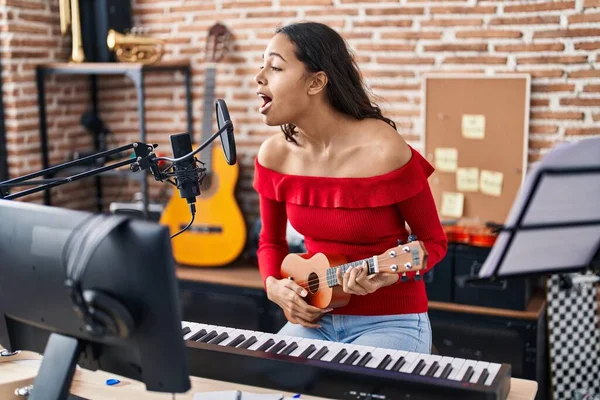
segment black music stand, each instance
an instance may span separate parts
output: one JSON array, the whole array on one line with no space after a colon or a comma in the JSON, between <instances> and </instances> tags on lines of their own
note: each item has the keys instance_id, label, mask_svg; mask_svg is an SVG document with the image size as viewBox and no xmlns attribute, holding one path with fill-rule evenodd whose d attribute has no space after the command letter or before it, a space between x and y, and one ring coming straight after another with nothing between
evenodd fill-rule
<instances>
[{"instance_id":1,"label":"black music stand","mask_svg":"<svg viewBox=\"0 0 600 400\"><path fill-rule=\"evenodd\" d=\"M499 229L499 235L478 276L466 281L476 283L480 281L547 274L583 271L590 269L600 272L600 137L560 145L544 157L528 174L504 226Z\"/></svg>"}]
</instances>

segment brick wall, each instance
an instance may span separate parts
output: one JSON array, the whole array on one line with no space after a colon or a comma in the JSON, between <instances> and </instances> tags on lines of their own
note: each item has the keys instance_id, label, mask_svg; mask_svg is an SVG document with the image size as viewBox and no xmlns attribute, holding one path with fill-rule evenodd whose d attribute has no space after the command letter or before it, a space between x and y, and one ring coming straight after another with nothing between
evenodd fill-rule
<instances>
[{"instance_id":1,"label":"brick wall","mask_svg":"<svg viewBox=\"0 0 600 400\"><path fill-rule=\"evenodd\" d=\"M433 71L465 71L495 74L517 71L532 74L532 91L529 160L537 160L557 143L600 134L600 0L535 1L435 1L413 0L367 2L354 0L222 0L215 1L187 0L134 0L134 22L149 29L150 35L167 41L165 60L189 60L193 67L194 126L197 141L201 128L205 38L208 30L216 21L224 22L233 33L233 49L218 66L216 96L225 98L236 127L236 140L240 155L241 174L237 195L248 221L257 217L257 198L251 187L253 159L260 143L277 129L264 126L258 113L253 77L261 63L261 54L277 25L295 20L314 20L324 22L339 30L354 49L364 75L376 94L384 98L382 109L398 123L400 133L418 150L423 132L420 114L422 73ZM59 36L58 5L41 0L4 0L0 6L4 92L7 120L10 175L19 175L39 168L37 112L33 65L43 62L67 60L70 40ZM90 107L86 79L49 79L47 98L52 146L51 161L56 163L66 160L68 152L91 145L91 138L78 123L79 115ZM149 141L159 143L161 149L169 155L168 135L186 130L182 78L179 74L162 73L149 75L147 111ZM100 83L101 115L114 133L108 146L114 147L137 139L138 120L133 85L124 78L101 78ZM138 184L118 178L105 178L110 187L106 199L128 200ZM62 189L61 204L76 208L89 208L93 193L91 182L88 196L81 196L82 190ZM154 183L152 193L155 199L164 187Z\"/></svg>"}]
</instances>

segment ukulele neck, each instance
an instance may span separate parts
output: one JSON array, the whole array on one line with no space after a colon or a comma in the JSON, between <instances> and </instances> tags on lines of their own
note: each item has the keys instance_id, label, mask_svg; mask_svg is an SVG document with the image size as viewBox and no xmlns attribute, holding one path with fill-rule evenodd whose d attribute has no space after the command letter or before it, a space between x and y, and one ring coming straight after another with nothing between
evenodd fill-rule
<instances>
[{"instance_id":1,"label":"ukulele neck","mask_svg":"<svg viewBox=\"0 0 600 400\"><path fill-rule=\"evenodd\" d=\"M352 268L360 266L363 262L367 262L367 275L373 274L378 272L378 268L377 257L368 257L370 258L363 259L333 267L327 269L326 272L327 282L329 287L333 287L338 285L337 274L337 270L341 270L342 275Z\"/></svg>"}]
</instances>

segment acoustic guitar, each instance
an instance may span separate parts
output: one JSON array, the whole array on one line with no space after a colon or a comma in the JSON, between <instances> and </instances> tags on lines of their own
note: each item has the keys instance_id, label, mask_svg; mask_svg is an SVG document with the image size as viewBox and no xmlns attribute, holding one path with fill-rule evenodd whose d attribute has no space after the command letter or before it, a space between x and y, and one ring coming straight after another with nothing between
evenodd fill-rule
<instances>
[{"instance_id":1,"label":"acoustic guitar","mask_svg":"<svg viewBox=\"0 0 600 400\"><path fill-rule=\"evenodd\" d=\"M196 206L197 211L193 224L185 231L172 240L174 258L179 264L196 267L218 267L231 263L242 253L246 242L246 224L239 206L235 198L235 189L239 174L238 164L228 165L219 142L204 150L199 157L207 171L200 187L201 195L197 197ZM209 29L206 47L206 62L203 110L202 138L201 143L205 142L213 133L213 119L215 115L215 86L216 64L223 59L228 49L230 33L224 25L217 23ZM161 224L169 226L171 234L178 232L188 224L190 219L189 207L185 199L180 198L175 190L161 217Z\"/></svg>"},{"instance_id":2,"label":"acoustic guitar","mask_svg":"<svg viewBox=\"0 0 600 400\"><path fill-rule=\"evenodd\" d=\"M336 308L346 306L350 300L351 295L344 292L342 286L338 284L337 275L337 270L341 269L342 274L352 267L357 267L366 261L368 268L368 276L384 272L402 274L401 280L405 282L408 278L406 272L417 271L415 279L423 277L418 272L426 268L428 253L420 241L414 241L403 245L396 246L377 256L348 263L343 256L326 255L322 253L312 254L307 253L301 254L288 254L282 262L281 273L283 278L291 278L300 286L304 288L308 293L304 299L309 304L319 308Z\"/></svg>"}]
</instances>

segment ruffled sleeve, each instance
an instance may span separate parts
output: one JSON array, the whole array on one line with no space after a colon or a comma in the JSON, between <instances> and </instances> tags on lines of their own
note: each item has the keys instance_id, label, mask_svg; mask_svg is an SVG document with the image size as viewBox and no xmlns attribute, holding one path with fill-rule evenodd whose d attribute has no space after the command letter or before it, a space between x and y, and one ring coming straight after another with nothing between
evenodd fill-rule
<instances>
[{"instance_id":1,"label":"ruffled sleeve","mask_svg":"<svg viewBox=\"0 0 600 400\"><path fill-rule=\"evenodd\" d=\"M260 195L279 202L285 202L305 206L337 208L363 208L385 206L401 202L412 197L421 192L427 183L427 179L434 171L433 166L415 150L411 148L412 156L408 163L397 169L384 174L362 178L356 177L318 177L284 174L262 166L256 158L253 187Z\"/></svg>"}]
</instances>

